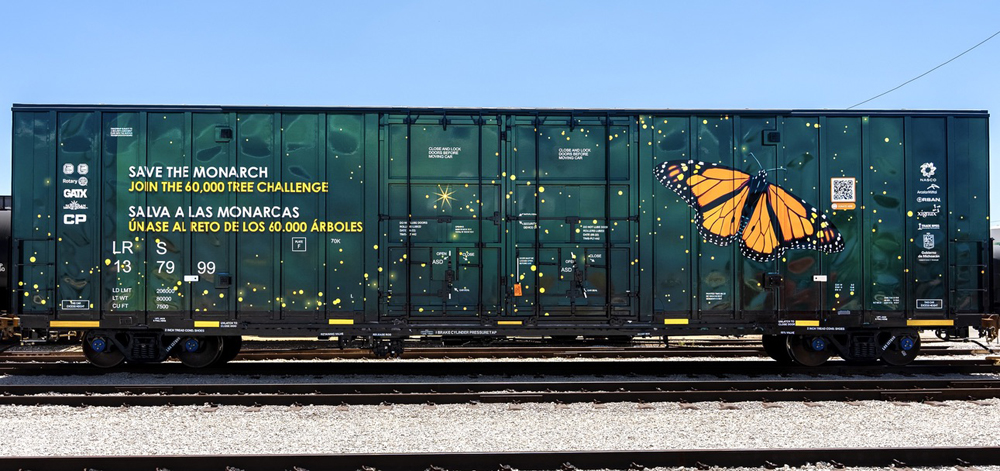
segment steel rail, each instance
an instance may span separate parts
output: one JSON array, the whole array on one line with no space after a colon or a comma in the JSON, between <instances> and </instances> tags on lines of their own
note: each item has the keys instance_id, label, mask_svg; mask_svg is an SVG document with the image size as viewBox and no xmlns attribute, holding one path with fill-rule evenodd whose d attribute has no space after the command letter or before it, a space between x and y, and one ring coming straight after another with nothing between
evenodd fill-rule
<instances>
[{"instance_id":1,"label":"steel rail","mask_svg":"<svg viewBox=\"0 0 1000 471\"><path fill-rule=\"evenodd\" d=\"M596 348L586 347L562 348L547 347L491 348L484 347L468 348L457 348L416 348L405 350L401 358L409 359L480 358L658 358L681 357L752 357L765 355L763 348L732 347L720 348L707 347L655 348ZM236 361L261 360L277 360L347 359L378 358L368 349L335 349L323 348L317 349L266 350L243 351L236 357ZM72 351L70 352L8 352L0 353L0 362L51 361L86 361L82 352ZM962 354L968 352L956 352Z\"/></svg>"},{"instance_id":2,"label":"steel rail","mask_svg":"<svg viewBox=\"0 0 1000 471\"><path fill-rule=\"evenodd\" d=\"M131 471L139 469L167 469L195 471L234 469L247 471L297 469L308 471L332 469L373 469L388 471L424 469L449 470L496 469L609 469L632 470L650 467L753 467L774 468L824 462L838 466L871 467L962 466L1000 464L1000 446L975 447L844 448L792 449L708 449L674 450L584 451L556 451L425 453L278 455L108 456L34 457L0 457L0 467L7 469L31 469L35 471L55 471L89 469L100 469L104 471Z\"/></svg>"},{"instance_id":3,"label":"steel rail","mask_svg":"<svg viewBox=\"0 0 1000 471\"><path fill-rule=\"evenodd\" d=\"M1000 398L1000 379L958 380L895 379L890 380L837 380L657 381L545 382L369 383L225 384L152 384L119 386L97 385L37 385L4 387L0 405L132 406L205 405L249 406L338 405L502 403L711 402L859 401L864 400L910 402Z\"/></svg>"},{"instance_id":4,"label":"steel rail","mask_svg":"<svg viewBox=\"0 0 1000 471\"><path fill-rule=\"evenodd\" d=\"M854 376L894 374L949 374L1000 373L1000 368L994 360L978 359L917 360L907 366L892 366L879 363L860 365L834 360L817 367L783 365L771 360L728 360L704 361L640 359L614 360L567 360L507 359L483 361L388 360L302 361L262 361L230 363L219 367L192 369L173 361L160 364L140 365L103 369L83 363L14 363L0 364L0 374L25 375L73 375L90 376L124 372L146 374L249 375L345 375L470 376L496 375L501 376L528 375L545 376L621 376L634 375L645 376L690 375L742 376L796 374Z\"/></svg>"},{"instance_id":5,"label":"steel rail","mask_svg":"<svg viewBox=\"0 0 1000 471\"><path fill-rule=\"evenodd\" d=\"M707 347L676 347L666 348L636 347L619 348L609 347L498 347L413 348L405 351L401 358L406 359L461 359L548 358L604 358L615 359L696 358L700 357L721 358L766 357L763 348L747 346L735 347ZM264 349L243 351L234 359L238 361L289 360L324 360L376 358L369 349L340 349L321 348L317 349ZM87 361L81 351L42 352L34 351L16 351L12 352L0 352L0 363L37 362L82 362ZM973 350L954 349L939 346L922 349L921 356L966 356L977 352Z\"/></svg>"}]
</instances>

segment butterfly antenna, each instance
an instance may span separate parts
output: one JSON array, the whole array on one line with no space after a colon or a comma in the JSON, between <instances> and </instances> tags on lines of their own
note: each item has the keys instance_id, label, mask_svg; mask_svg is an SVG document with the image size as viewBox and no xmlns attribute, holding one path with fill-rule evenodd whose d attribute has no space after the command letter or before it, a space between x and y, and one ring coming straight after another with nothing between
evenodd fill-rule
<instances>
[{"instance_id":1,"label":"butterfly antenna","mask_svg":"<svg viewBox=\"0 0 1000 471\"><path fill-rule=\"evenodd\" d=\"M749 154L757 163L760 168L763 168L762 164L760 162L751 151Z\"/></svg>"},{"instance_id":2,"label":"butterfly antenna","mask_svg":"<svg viewBox=\"0 0 1000 471\"><path fill-rule=\"evenodd\" d=\"M782 166L783 167L779 167L765 170L766 172L775 171L787 171L787 169Z\"/></svg>"}]
</instances>

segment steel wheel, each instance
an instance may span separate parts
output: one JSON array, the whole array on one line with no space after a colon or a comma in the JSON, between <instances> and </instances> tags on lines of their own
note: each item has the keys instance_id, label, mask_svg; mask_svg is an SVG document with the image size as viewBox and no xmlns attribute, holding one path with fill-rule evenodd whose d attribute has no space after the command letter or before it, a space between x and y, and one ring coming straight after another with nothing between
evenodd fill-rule
<instances>
[{"instance_id":1,"label":"steel wheel","mask_svg":"<svg viewBox=\"0 0 1000 471\"><path fill-rule=\"evenodd\" d=\"M786 335L762 335L762 341L763 347L768 356L783 365L791 364L793 361L785 346L786 342Z\"/></svg>"},{"instance_id":2,"label":"steel wheel","mask_svg":"<svg viewBox=\"0 0 1000 471\"><path fill-rule=\"evenodd\" d=\"M222 343L219 337L186 337L181 342L180 349L177 356L184 365L193 368L201 368L210 366L222 356Z\"/></svg>"},{"instance_id":3,"label":"steel wheel","mask_svg":"<svg viewBox=\"0 0 1000 471\"><path fill-rule=\"evenodd\" d=\"M833 355L828 340L820 336L807 336L795 335L787 337L786 346L787 352L794 362L804 366L808 366L812 367L824 364Z\"/></svg>"},{"instance_id":4,"label":"steel wheel","mask_svg":"<svg viewBox=\"0 0 1000 471\"><path fill-rule=\"evenodd\" d=\"M83 342L83 351L88 361L95 366L102 368L111 368L122 364L125 359L124 353L117 349L112 341L102 336L86 337Z\"/></svg>"},{"instance_id":5,"label":"steel wheel","mask_svg":"<svg viewBox=\"0 0 1000 471\"><path fill-rule=\"evenodd\" d=\"M920 339L919 334L914 332L903 334L897 333L884 335L885 339L880 342L880 345L889 344L888 348L884 350L880 359L885 363L895 366L902 366L911 363L919 353L920 349ZM883 336L879 336L881 341Z\"/></svg>"},{"instance_id":6,"label":"steel wheel","mask_svg":"<svg viewBox=\"0 0 1000 471\"><path fill-rule=\"evenodd\" d=\"M220 357L213 364L213 366L220 366L233 360L238 354L241 348L242 342L242 336L229 336L225 337L220 337L222 344Z\"/></svg>"}]
</instances>

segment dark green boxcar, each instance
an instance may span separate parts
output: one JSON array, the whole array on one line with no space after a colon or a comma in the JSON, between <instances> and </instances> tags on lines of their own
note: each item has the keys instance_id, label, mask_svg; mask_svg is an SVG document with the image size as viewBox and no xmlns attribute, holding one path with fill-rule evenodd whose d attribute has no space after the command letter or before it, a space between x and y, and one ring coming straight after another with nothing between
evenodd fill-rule
<instances>
[{"instance_id":1,"label":"dark green boxcar","mask_svg":"<svg viewBox=\"0 0 1000 471\"><path fill-rule=\"evenodd\" d=\"M803 364L815 363L834 353L857 359L884 358L886 347L927 328L961 332L988 311L988 117L985 112L705 111L83 106L14 105L14 311L28 329L88 329L89 355L121 351L135 361L160 361L173 348L216 361L228 338L241 335L364 337L380 346L410 335L587 335L762 334ZM904 344L890 362L913 358Z\"/></svg>"}]
</instances>

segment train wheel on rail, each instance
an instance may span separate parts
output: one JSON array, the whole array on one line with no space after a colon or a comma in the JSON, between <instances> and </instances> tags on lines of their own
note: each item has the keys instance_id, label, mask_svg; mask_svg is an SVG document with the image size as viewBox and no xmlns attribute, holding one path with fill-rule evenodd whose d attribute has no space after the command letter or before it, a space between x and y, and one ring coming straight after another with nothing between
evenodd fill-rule
<instances>
[{"instance_id":1,"label":"train wheel on rail","mask_svg":"<svg viewBox=\"0 0 1000 471\"><path fill-rule=\"evenodd\" d=\"M793 361L786 347L786 335L762 335L762 341L763 347L767 355L779 363L785 365L790 365Z\"/></svg>"},{"instance_id":2,"label":"train wheel on rail","mask_svg":"<svg viewBox=\"0 0 1000 471\"><path fill-rule=\"evenodd\" d=\"M123 363L125 359L124 353L119 350L111 339L101 334L89 334L84 336L83 345L83 351L88 361L95 366L102 368L111 368L119 365Z\"/></svg>"},{"instance_id":3,"label":"train wheel on rail","mask_svg":"<svg viewBox=\"0 0 1000 471\"><path fill-rule=\"evenodd\" d=\"M221 366L231 361L237 356L241 349L242 343L242 336L227 336L225 337L220 337L221 343L222 341L221 353L218 359L214 362L212 366Z\"/></svg>"},{"instance_id":4,"label":"train wheel on rail","mask_svg":"<svg viewBox=\"0 0 1000 471\"><path fill-rule=\"evenodd\" d=\"M218 360L222 355L222 342L219 337L186 337L181 340L177 356L184 365L193 368L201 368L210 366Z\"/></svg>"},{"instance_id":5,"label":"train wheel on rail","mask_svg":"<svg viewBox=\"0 0 1000 471\"><path fill-rule=\"evenodd\" d=\"M824 364L833 354L830 343L827 339L821 336L801 335L791 335L787 337L786 343L788 354L794 362L804 366L818 366Z\"/></svg>"},{"instance_id":6,"label":"train wheel on rail","mask_svg":"<svg viewBox=\"0 0 1000 471\"><path fill-rule=\"evenodd\" d=\"M903 333L883 333L879 335L880 344L884 349L880 359L885 363L895 366L902 366L911 363L919 353L920 349L920 340L919 333L915 332Z\"/></svg>"}]
</instances>

